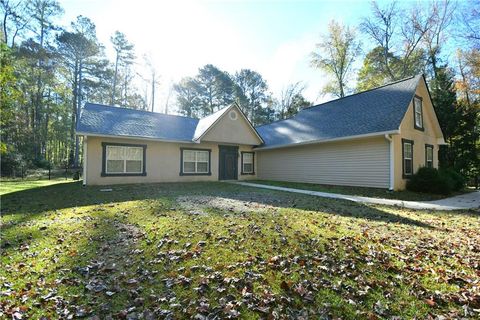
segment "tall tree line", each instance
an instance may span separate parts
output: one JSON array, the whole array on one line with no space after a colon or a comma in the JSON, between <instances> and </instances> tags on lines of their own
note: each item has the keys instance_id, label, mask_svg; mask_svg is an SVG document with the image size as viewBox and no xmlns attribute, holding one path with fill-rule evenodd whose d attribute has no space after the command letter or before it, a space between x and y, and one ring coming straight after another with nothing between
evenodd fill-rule
<instances>
[{"instance_id":1,"label":"tall tree line","mask_svg":"<svg viewBox=\"0 0 480 320\"><path fill-rule=\"evenodd\" d=\"M39 167L67 165L78 167L81 149L75 133L75 128L81 107L86 101L109 104L118 104L134 108L146 108L146 103L135 87L133 67L135 58L134 47L128 40L124 34L118 31L112 36L110 44L116 54L114 62L109 61L105 54L105 47L97 39L95 23L86 17L79 16L66 28L60 27L57 22L63 14L63 9L56 0L32 0L26 1L0 0L1 26L0 36L1 70L0 80L1 112L1 164L2 174L16 174L23 168L33 166Z\"/></svg>"},{"instance_id":2,"label":"tall tree line","mask_svg":"<svg viewBox=\"0 0 480 320\"><path fill-rule=\"evenodd\" d=\"M243 112L253 125L259 125L292 116L300 110L312 104L303 97L305 86L300 83L290 84L276 98L270 91L267 83L260 73L249 69L242 69L232 74L227 73L212 65L208 64L199 69L196 77L186 77L173 86L176 95L177 106L180 113L186 116L198 118L203 117L233 103L237 103Z\"/></svg>"},{"instance_id":3,"label":"tall tree line","mask_svg":"<svg viewBox=\"0 0 480 320\"><path fill-rule=\"evenodd\" d=\"M406 6L399 2L393 1L381 5L374 1L369 15L363 18L361 23L354 28L333 21L312 54L312 66L320 69L330 76L331 81L323 88L323 92L340 97L350 93L366 90L421 73L425 75L431 91L433 103L447 144L439 154L441 166L454 168L465 176L473 178L480 176L480 35L480 1L459 3L448 0L435 0L424 4L412 3ZM364 39L371 46L362 46L359 39ZM453 52L452 47L462 48Z\"/></svg>"}]
</instances>

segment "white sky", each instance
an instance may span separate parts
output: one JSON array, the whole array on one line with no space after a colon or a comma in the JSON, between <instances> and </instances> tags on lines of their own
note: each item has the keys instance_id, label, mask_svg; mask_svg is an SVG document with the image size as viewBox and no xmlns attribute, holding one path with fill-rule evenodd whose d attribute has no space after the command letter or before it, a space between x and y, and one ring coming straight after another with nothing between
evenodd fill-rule
<instances>
[{"instance_id":1,"label":"white sky","mask_svg":"<svg viewBox=\"0 0 480 320\"><path fill-rule=\"evenodd\" d=\"M284 87L291 83L301 81L307 86L304 94L311 102L321 102L329 98L320 96L319 92L328 80L322 72L309 66L310 54L314 49L315 44L331 19L345 20L352 25L356 25L360 7L362 12L369 9L369 3L364 1L335 2L317 1L247 1L243 2L229 1L163 1L133 0L65 0L60 2L66 11L61 23L66 26L79 15L87 16L96 24L98 37L107 48L107 53L111 55L110 36L117 30L122 31L135 46L138 62L142 65L144 53L149 55L161 77L159 86L160 96L157 100L155 111L162 112L166 93L170 84L186 76L194 76L199 68L210 63L230 73L246 68L258 71L266 80L272 93L277 96Z\"/></svg>"}]
</instances>

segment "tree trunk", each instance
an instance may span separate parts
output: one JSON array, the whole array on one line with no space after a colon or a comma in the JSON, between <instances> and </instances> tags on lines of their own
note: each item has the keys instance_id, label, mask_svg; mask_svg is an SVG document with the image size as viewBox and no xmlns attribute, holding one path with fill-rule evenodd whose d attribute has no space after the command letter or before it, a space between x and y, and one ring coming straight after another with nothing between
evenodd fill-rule
<instances>
[{"instance_id":1,"label":"tree trunk","mask_svg":"<svg viewBox=\"0 0 480 320\"><path fill-rule=\"evenodd\" d=\"M83 81L82 77L83 65L82 61L79 62L78 77L78 92L77 97L78 101L76 111L75 127L77 125L81 106L82 98L82 81ZM74 168L78 167L79 159L79 139L78 135L75 135L75 140L74 161Z\"/></svg>"},{"instance_id":2,"label":"tree trunk","mask_svg":"<svg viewBox=\"0 0 480 320\"><path fill-rule=\"evenodd\" d=\"M45 122L44 127L43 144L42 151L44 151L44 153L43 155L45 159L49 160L47 149L48 145L48 129L50 113L49 107L49 103L47 101L45 112ZM48 101L50 101L50 95L51 93L49 89L48 96Z\"/></svg>"},{"instance_id":3,"label":"tree trunk","mask_svg":"<svg viewBox=\"0 0 480 320\"><path fill-rule=\"evenodd\" d=\"M155 87L156 77L155 73L152 73L151 93L152 97L151 98L151 106L152 110L150 111L154 112L155 98Z\"/></svg>"},{"instance_id":4,"label":"tree trunk","mask_svg":"<svg viewBox=\"0 0 480 320\"><path fill-rule=\"evenodd\" d=\"M40 126L41 118L41 110L42 97L43 95L42 90L41 75L39 74L37 78L37 89L35 98L34 113L34 126L33 130L34 134L34 159L39 161L41 150ZM39 60L38 65L40 71L42 64L41 60Z\"/></svg>"},{"instance_id":5,"label":"tree trunk","mask_svg":"<svg viewBox=\"0 0 480 320\"><path fill-rule=\"evenodd\" d=\"M79 70L78 72L79 64L78 60L76 60L75 63L73 78L73 86L72 90L73 94L71 122L70 133L70 148L72 149L74 148L76 119L77 115L77 106L78 100L77 102L78 90L78 78Z\"/></svg>"},{"instance_id":6,"label":"tree trunk","mask_svg":"<svg viewBox=\"0 0 480 320\"><path fill-rule=\"evenodd\" d=\"M113 81L111 97L110 102L111 105L113 105L115 100L116 88L118 71L119 55L119 53L117 52L115 64L115 68Z\"/></svg>"}]
</instances>

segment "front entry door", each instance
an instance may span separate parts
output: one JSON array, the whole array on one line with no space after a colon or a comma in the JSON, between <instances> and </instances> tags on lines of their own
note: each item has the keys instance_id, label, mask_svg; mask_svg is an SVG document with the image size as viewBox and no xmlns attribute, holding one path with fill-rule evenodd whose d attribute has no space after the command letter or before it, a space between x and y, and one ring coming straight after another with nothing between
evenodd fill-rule
<instances>
[{"instance_id":1,"label":"front entry door","mask_svg":"<svg viewBox=\"0 0 480 320\"><path fill-rule=\"evenodd\" d=\"M219 180L238 180L238 147L234 146L219 146Z\"/></svg>"}]
</instances>

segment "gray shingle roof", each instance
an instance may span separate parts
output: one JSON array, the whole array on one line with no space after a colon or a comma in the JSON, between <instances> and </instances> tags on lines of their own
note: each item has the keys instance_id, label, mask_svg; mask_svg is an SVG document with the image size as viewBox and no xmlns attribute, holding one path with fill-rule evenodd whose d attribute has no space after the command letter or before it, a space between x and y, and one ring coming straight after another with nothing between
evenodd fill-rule
<instances>
[{"instance_id":1,"label":"gray shingle roof","mask_svg":"<svg viewBox=\"0 0 480 320\"><path fill-rule=\"evenodd\" d=\"M199 120L192 118L130 109L103 105L98 104L86 103L81 112L77 127L77 133L116 136L147 138L176 141L186 141L191 142Z\"/></svg>"},{"instance_id":2,"label":"gray shingle roof","mask_svg":"<svg viewBox=\"0 0 480 320\"><path fill-rule=\"evenodd\" d=\"M414 95L418 82L422 79L421 75L410 78L374 89L349 96L305 109L292 118L275 122L255 128L265 143L260 147L279 147L299 143L318 142L331 139L398 130L401 122ZM209 116L199 120L192 118L89 103L86 103L81 112L77 127L77 134L83 134L148 138L172 141L192 142L200 137L229 107L224 108Z\"/></svg>"},{"instance_id":3,"label":"gray shingle roof","mask_svg":"<svg viewBox=\"0 0 480 320\"><path fill-rule=\"evenodd\" d=\"M257 131L266 143L261 147L276 147L293 144L313 142L338 138L398 130L401 122L415 93L416 88L423 75L413 77L374 89L348 96L302 110L292 118L257 127Z\"/></svg>"}]
</instances>

